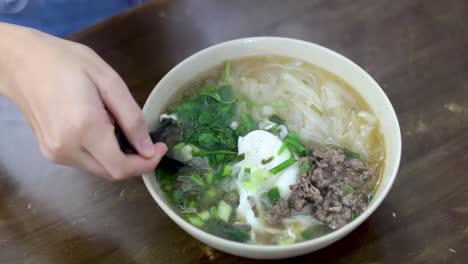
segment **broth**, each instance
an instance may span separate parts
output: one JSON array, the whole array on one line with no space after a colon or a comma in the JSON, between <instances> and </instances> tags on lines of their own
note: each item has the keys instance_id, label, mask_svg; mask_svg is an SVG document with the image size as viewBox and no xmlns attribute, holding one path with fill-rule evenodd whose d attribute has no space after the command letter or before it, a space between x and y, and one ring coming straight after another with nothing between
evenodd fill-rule
<instances>
[{"instance_id":1,"label":"broth","mask_svg":"<svg viewBox=\"0 0 468 264\"><path fill-rule=\"evenodd\" d=\"M163 140L169 147L169 155L190 165L173 174L162 168L156 168L156 176L168 200L180 215L195 226L220 237L240 242L259 244L288 244L315 238L342 227L363 212L373 197L373 192L377 188L384 164L384 141L379 122L367 103L352 87L339 77L314 65L292 58L276 56L254 56L231 61L212 69L187 85L182 97L174 99L165 116L175 119L177 124L172 133Z\"/></svg>"}]
</instances>

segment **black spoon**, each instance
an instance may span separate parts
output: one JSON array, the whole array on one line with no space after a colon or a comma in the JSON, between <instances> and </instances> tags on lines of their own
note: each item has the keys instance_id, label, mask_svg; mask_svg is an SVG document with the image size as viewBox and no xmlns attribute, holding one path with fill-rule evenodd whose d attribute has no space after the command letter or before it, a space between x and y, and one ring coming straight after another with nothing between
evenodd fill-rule
<instances>
[{"instance_id":1,"label":"black spoon","mask_svg":"<svg viewBox=\"0 0 468 264\"><path fill-rule=\"evenodd\" d=\"M149 133L151 139L153 143L160 142L167 134L174 123L172 119L163 119L158 127L153 131ZM120 127L116 126L115 133L120 147L122 151L126 154L137 154L137 151L128 140L123 132ZM177 160L171 158L165 155L161 160L158 166L168 168L174 169L178 169L184 166L185 164Z\"/></svg>"}]
</instances>

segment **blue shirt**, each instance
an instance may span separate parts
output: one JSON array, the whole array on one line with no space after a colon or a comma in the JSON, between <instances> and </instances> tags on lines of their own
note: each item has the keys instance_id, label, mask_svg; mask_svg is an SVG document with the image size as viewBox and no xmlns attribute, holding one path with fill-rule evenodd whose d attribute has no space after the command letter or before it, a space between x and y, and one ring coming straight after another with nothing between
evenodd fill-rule
<instances>
[{"instance_id":1,"label":"blue shirt","mask_svg":"<svg viewBox=\"0 0 468 264\"><path fill-rule=\"evenodd\" d=\"M0 22L4 22L14 24L30 27L58 36L65 36L111 17L144 1L145 0L0 0Z\"/></svg>"}]
</instances>

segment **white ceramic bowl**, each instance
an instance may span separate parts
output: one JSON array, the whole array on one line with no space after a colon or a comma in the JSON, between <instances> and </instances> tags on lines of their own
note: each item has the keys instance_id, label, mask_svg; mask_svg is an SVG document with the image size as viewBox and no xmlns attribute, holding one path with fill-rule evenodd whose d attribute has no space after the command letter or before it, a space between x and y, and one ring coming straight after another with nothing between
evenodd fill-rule
<instances>
[{"instance_id":1,"label":"white ceramic bowl","mask_svg":"<svg viewBox=\"0 0 468 264\"><path fill-rule=\"evenodd\" d=\"M339 54L321 46L300 40L274 37L255 37L233 40L209 47L191 56L180 63L175 67L157 84L144 105L144 115L151 130L159 123L159 116L167 105L168 100L180 94L179 89L199 75L216 66L221 64L225 61L247 56L260 55L279 55L302 59L319 66L341 77L359 92L369 104L374 111L381 124L385 143L385 165L382 181L369 208L356 219L342 228L333 232L318 238L290 245L253 245L226 240L207 233L191 225L173 211L166 201L153 173L145 174L144 181L149 191L159 206L174 222L191 235L210 246L233 255L261 259L278 259L306 254L329 245L345 236L355 229L373 213L382 202L388 193L396 177L400 161L401 151L401 138L399 124L394 110L389 100L378 84L362 69L350 60Z\"/></svg>"}]
</instances>

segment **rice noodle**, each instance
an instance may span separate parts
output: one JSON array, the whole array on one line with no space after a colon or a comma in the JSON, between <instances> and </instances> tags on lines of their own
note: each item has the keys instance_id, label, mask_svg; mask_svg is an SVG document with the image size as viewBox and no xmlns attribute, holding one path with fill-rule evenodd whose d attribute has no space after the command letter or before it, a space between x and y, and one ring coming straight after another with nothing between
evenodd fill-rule
<instances>
[{"instance_id":1,"label":"rice noodle","mask_svg":"<svg viewBox=\"0 0 468 264\"><path fill-rule=\"evenodd\" d=\"M337 81L329 78L324 78L323 73L317 72L303 64L296 61L285 63L263 61L259 63L243 63L231 74L235 87L247 98L254 98L259 104L270 105L286 104L287 108L274 109L276 113L288 119L288 128L295 130L306 144L330 144L347 147L360 154L365 158L371 160L379 158L379 150L375 150L369 140L373 132L377 127L377 119L371 114L361 109L354 95ZM251 111L255 119L262 120L266 118L264 108L258 107ZM270 107L267 112L271 114Z\"/></svg>"}]
</instances>

